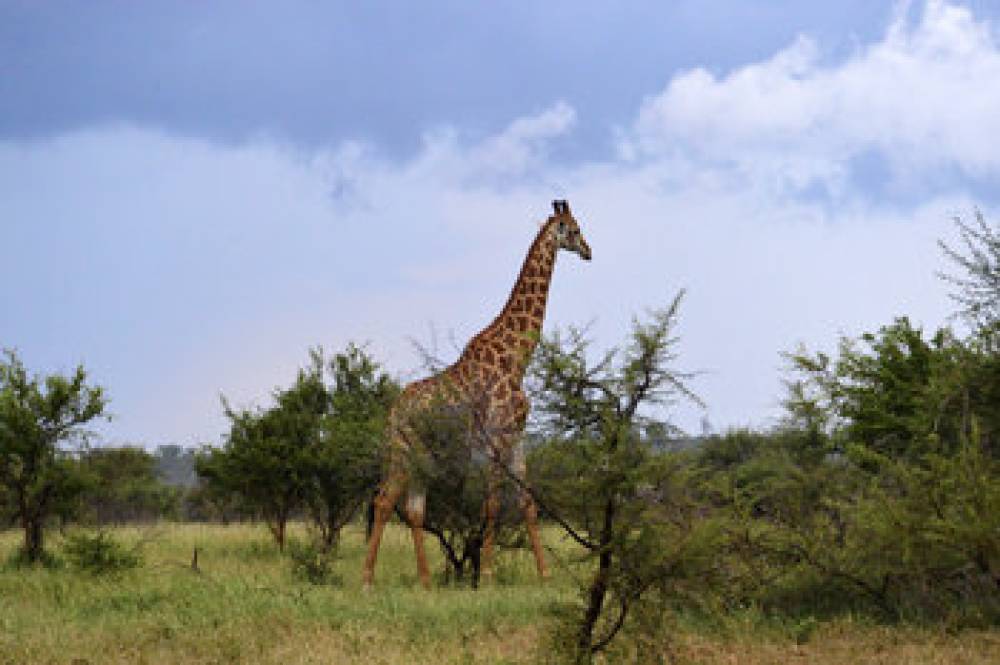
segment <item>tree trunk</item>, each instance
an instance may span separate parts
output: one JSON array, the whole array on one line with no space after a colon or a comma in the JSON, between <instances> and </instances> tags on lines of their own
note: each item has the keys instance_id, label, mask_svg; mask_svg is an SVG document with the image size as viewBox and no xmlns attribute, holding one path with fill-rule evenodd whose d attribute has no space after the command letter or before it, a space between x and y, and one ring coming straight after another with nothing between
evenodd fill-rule
<instances>
[{"instance_id":1,"label":"tree trunk","mask_svg":"<svg viewBox=\"0 0 1000 665\"><path fill-rule=\"evenodd\" d=\"M324 551L331 552L337 547L340 540L341 529L353 513L353 509L347 512L347 518L336 513L333 506L327 506L327 513L323 528L321 530Z\"/></svg>"},{"instance_id":2,"label":"tree trunk","mask_svg":"<svg viewBox=\"0 0 1000 665\"><path fill-rule=\"evenodd\" d=\"M324 527L320 530L321 544L323 552L330 552L335 548L339 533L337 530L333 520L331 517L326 523Z\"/></svg>"},{"instance_id":3,"label":"tree trunk","mask_svg":"<svg viewBox=\"0 0 1000 665\"><path fill-rule=\"evenodd\" d=\"M286 529L287 519L287 515L282 511L278 511L272 518L266 519L267 525L278 547L280 552L284 551Z\"/></svg>"},{"instance_id":4,"label":"tree trunk","mask_svg":"<svg viewBox=\"0 0 1000 665\"><path fill-rule=\"evenodd\" d=\"M42 519L31 516L25 516L21 519L24 530L24 549L26 558L29 563L35 563L42 559L43 551L43 530Z\"/></svg>"},{"instance_id":5,"label":"tree trunk","mask_svg":"<svg viewBox=\"0 0 1000 665\"><path fill-rule=\"evenodd\" d=\"M471 564L471 575L472 573L471 584L472 588L478 589L481 576L481 554L482 538L472 539L470 551L468 553L468 557Z\"/></svg>"},{"instance_id":6,"label":"tree trunk","mask_svg":"<svg viewBox=\"0 0 1000 665\"><path fill-rule=\"evenodd\" d=\"M599 567L588 593L588 604L578 637L578 662L586 663L590 661L594 649L593 642L593 632L601 614L606 597L611 572L612 558L611 545L614 523L615 505L613 499L609 499L606 504L600 543Z\"/></svg>"},{"instance_id":7,"label":"tree trunk","mask_svg":"<svg viewBox=\"0 0 1000 665\"><path fill-rule=\"evenodd\" d=\"M43 555L43 528L46 512L45 508L48 492L45 488L36 497L34 502L29 500L27 487L21 486L17 488L19 510L22 527L24 531L24 554L26 561L33 564L39 562Z\"/></svg>"},{"instance_id":8,"label":"tree trunk","mask_svg":"<svg viewBox=\"0 0 1000 665\"><path fill-rule=\"evenodd\" d=\"M369 499L366 512L366 542L370 540L375 521L375 513L376 507L375 500L377 497L378 489L377 487L371 498Z\"/></svg>"},{"instance_id":9,"label":"tree trunk","mask_svg":"<svg viewBox=\"0 0 1000 665\"><path fill-rule=\"evenodd\" d=\"M326 551L330 551L338 545L343 527L353 518L361 504L361 500L356 500L345 508L343 506L339 513L335 510L336 505L327 505L325 525L321 530ZM368 534L367 541L371 534Z\"/></svg>"},{"instance_id":10,"label":"tree trunk","mask_svg":"<svg viewBox=\"0 0 1000 665\"><path fill-rule=\"evenodd\" d=\"M578 638L578 658L580 662L589 662L592 650L594 629L601 614L606 596L611 562L611 552L605 551L600 556L600 562L599 569L590 587L588 594L588 604Z\"/></svg>"}]
</instances>

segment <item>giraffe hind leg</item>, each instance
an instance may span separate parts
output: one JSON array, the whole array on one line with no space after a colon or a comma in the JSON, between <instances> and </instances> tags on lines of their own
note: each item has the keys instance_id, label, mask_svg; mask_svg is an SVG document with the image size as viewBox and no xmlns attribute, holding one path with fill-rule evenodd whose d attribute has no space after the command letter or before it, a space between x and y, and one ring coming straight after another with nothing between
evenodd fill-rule
<instances>
[{"instance_id":1,"label":"giraffe hind leg","mask_svg":"<svg viewBox=\"0 0 1000 665\"><path fill-rule=\"evenodd\" d=\"M411 486L406 503L407 517L410 524L416 558L418 575L422 586L426 589L430 589L430 574L424 547L424 536L423 527L426 503L426 494L422 489Z\"/></svg>"},{"instance_id":2,"label":"giraffe hind leg","mask_svg":"<svg viewBox=\"0 0 1000 665\"><path fill-rule=\"evenodd\" d=\"M370 589L373 583L375 566L382 536L386 525L401 494L406 479L400 473L391 473L382 484L375 502L375 519L368 545L363 571L363 585L364 589Z\"/></svg>"},{"instance_id":3,"label":"giraffe hind leg","mask_svg":"<svg viewBox=\"0 0 1000 665\"><path fill-rule=\"evenodd\" d=\"M498 494L499 490L499 481L496 472L491 469L486 498L483 507L485 522L485 530L481 552L481 576L488 581L492 580L494 575L494 555L496 518L499 511L500 503Z\"/></svg>"},{"instance_id":4,"label":"giraffe hind leg","mask_svg":"<svg viewBox=\"0 0 1000 665\"><path fill-rule=\"evenodd\" d=\"M534 500L528 492L524 491L522 495L521 504L523 509L526 527L533 552L539 576L543 578L548 578L549 574L546 566L537 523L537 507Z\"/></svg>"}]
</instances>

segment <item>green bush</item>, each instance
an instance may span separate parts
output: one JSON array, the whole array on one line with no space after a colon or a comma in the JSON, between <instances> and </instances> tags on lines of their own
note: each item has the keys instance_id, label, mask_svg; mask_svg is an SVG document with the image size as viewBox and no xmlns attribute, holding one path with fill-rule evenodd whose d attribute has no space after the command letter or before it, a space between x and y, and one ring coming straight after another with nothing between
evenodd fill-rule
<instances>
[{"instance_id":1,"label":"green bush","mask_svg":"<svg viewBox=\"0 0 1000 665\"><path fill-rule=\"evenodd\" d=\"M877 464L857 463L851 455L811 456L808 432L782 431L757 435L760 440L753 453L728 466L718 465L718 453L747 438L744 433L729 434L706 443L698 463L705 474L707 496L718 513L727 519L722 546L716 549L719 565L732 577L725 595L727 606L755 605L772 615L799 620L865 615L889 621L941 622L954 627L982 627L1000 624L1000 489L1000 463L989 455L974 420L969 437L961 437L948 455L932 453L899 458L879 457Z\"/></svg>"},{"instance_id":2,"label":"green bush","mask_svg":"<svg viewBox=\"0 0 1000 665\"><path fill-rule=\"evenodd\" d=\"M317 585L327 585L338 586L342 584L342 577L333 570L333 556L332 551L323 548L315 542L302 543L292 539L287 550L291 566L291 572L295 579Z\"/></svg>"},{"instance_id":3,"label":"green bush","mask_svg":"<svg viewBox=\"0 0 1000 665\"><path fill-rule=\"evenodd\" d=\"M108 574L136 568L142 564L142 558L138 545L132 548L127 548L115 539L107 532L102 530L92 534L83 532L69 535L63 548L66 558L74 568L96 575Z\"/></svg>"}]
</instances>

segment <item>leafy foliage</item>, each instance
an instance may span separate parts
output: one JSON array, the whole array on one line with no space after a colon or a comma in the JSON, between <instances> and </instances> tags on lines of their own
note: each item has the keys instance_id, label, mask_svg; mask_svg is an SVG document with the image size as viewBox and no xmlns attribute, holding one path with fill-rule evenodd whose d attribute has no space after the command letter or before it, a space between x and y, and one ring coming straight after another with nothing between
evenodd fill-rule
<instances>
[{"instance_id":1,"label":"leafy foliage","mask_svg":"<svg viewBox=\"0 0 1000 665\"><path fill-rule=\"evenodd\" d=\"M319 532L322 544L328 548L334 544L341 529L363 501L370 497L379 480L382 460L382 445L388 411L398 392L398 386L369 355L355 345L351 344L325 364L321 353L313 352L313 367L326 367L333 381L328 390L327 409L319 423L319 435L309 452L307 473L311 484L306 496L306 503L313 522Z\"/></svg>"},{"instance_id":2,"label":"leafy foliage","mask_svg":"<svg viewBox=\"0 0 1000 665\"><path fill-rule=\"evenodd\" d=\"M725 607L758 606L772 613L798 617L828 617L846 613L864 613L885 619L944 620L969 626L1000 621L995 591L1000 581L1000 564L997 508L1000 497L999 466L969 441L953 455L930 454L915 462L904 458L884 460L875 471L834 453L816 457L807 432L784 430L768 434L735 432L710 440L694 462L706 471L708 498L716 515L724 516L726 536L718 553L729 570L738 572L718 599ZM731 449L733 439L750 439L756 444L746 458L720 468L716 448Z\"/></svg>"},{"instance_id":3,"label":"leafy foliage","mask_svg":"<svg viewBox=\"0 0 1000 665\"><path fill-rule=\"evenodd\" d=\"M111 574L135 568L141 565L142 561L139 545L132 548L127 548L119 542L107 531L100 530L91 534L83 532L68 535L62 550L73 568L95 575Z\"/></svg>"},{"instance_id":4,"label":"leafy foliage","mask_svg":"<svg viewBox=\"0 0 1000 665\"><path fill-rule=\"evenodd\" d=\"M959 270L959 275L940 273L941 277L956 289L950 296L959 306L959 312L978 329L988 331L995 336L1000 322L1000 233L987 223L981 211L975 210L975 223L967 223L956 217L955 222L960 236L961 248L955 248L940 240L939 245L947 258L951 260Z\"/></svg>"},{"instance_id":5,"label":"leafy foliage","mask_svg":"<svg viewBox=\"0 0 1000 665\"><path fill-rule=\"evenodd\" d=\"M683 292L667 308L653 313L649 322L634 321L631 337L623 351L610 351L591 365L586 338L579 331L571 330L567 338L556 336L541 342L533 368L535 403L539 413L536 421L549 441L534 451L532 481L540 507L583 547L595 567L593 576L583 584L579 606L555 633L563 639L560 651L579 661L589 661L593 655L609 648L630 617L637 620L669 596L683 569L692 578L711 574L714 521L699 518L682 470L657 452L652 445L669 427L662 419L662 408L681 398L697 399L684 384L688 376L674 369L676 338L673 333ZM634 620L630 628L637 629L643 622Z\"/></svg>"},{"instance_id":6,"label":"leafy foliage","mask_svg":"<svg viewBox=\"0 0 1000 665\"><path fill-rule=\"evenodd\" d=\"M380 441L386 411L396 389L395 385L361 349L352 345L326 365L321 351L312 351L309 364L299 371L293 386L273 392L273 405L266 409L234 410L224 401L225 412L232 426L222 449L206 449L196 461L197 470L219 500L227 496L238 497L243 507L263 516L280 550L284 548L287 521L299 510L307 510L327 549L332 546L340 529L371 491L378 479ZM327 368L333 376L333 387L324 382Z\"/></svg>"},{"instance_id":7,"label":"leafy foliage","mask_svg":"<svg viewBox=\"0 0 1000 665\"><path fill-rule=\"evenodd\" d=\"M794 623L796 640L808 640L818 619L861 614L885 620L942 621L953 627L996 625L1000 618L1000 462L996 454L997 356L978 334L962 341L946 328L928 337L904 317L857 339L842 339L837 355L791 353L785 421L771 431L738 430L709 438L692 450L673 451L661 443L671 428L654 407L687 394L679 377L669 372L672 316L659 316L651 327L638 326L623 362L610 352L591 365L582 334L548 340L540 348L537 369L538 427L548 435L532 454L530 466L540 505L588 552L595 570L575 608L564 609L553 637L560 651L582 661L603 650L612 658L657 661L670 648L663 629L666 611L719 618L752 608Z\"/></svg>"},{"instance_id":8,"label":"leafy foliage","mask_svg":"<svg viewBox=\"0 0 1000 665\"><path fill-rule=\"evenodd\" d=\"M446 560L446 581L468 582L474 587L478 587L481 570L480 554L486 536L487 522L485 507L491 485L499 501L494 523L494 543L501 546L520 544L515 533L519 535L522 518L517 502L518 488L511 478L498 473L498 462L509 466L513 460L492 459L503 452L486 448L498 435L489 423L478 417L477 401L488 397L474 394L457 401L454 395L438 395L425 407L409 414L406 428L416 445L411 445L406 463L410 477L410 487L425 500L424 529L436 537ZM406 511L399 511L400 516L406 521Z\"/></svg>"},{"instance_id":9,"label":"leafy foliage","mask_svg":"<svg viewBox=\"0 0 1000 665\"><path fill-rule=\"evenodd\" d=\"M181 494L180 489L163 484L157 474L157 460L153 455L143 449L135 447L104 447L88 449L79 456L79 463L86 482L86 486L79 499L81 505L80 514L99 524L118 523L153 520L162 517L177 517L180 505Z\"/></svg>"},{"instance_id":10,"label":"leafy foliage","mask_svg":"<svg viewBox=\"0 0 1000 665\"><path fill-rule=\"evenodd\" d=\"M277 409L235 411L227 406L226 413L231 423L230 433L223 449L209 449L197 462L198 473L211 484L221 488L223 492L239 496L244 505L258 512L265 520L280 550L284 548L287 523L296 509L301 506L307 489L307 480L303 472L309 433L297 413L283 412Z\"/></svg>"},{"instance_id":11,"label":"leafy foliage","mask_svg":"<svg viewBox=\"0 0 1000 665\"><path fill-rule=\"evenodd\" d=\"M904 317L857 341L844 338L837 358L800 352L790 356L796 375L789 383L788 418L783 428L769 434L732 433L707 444L698 463L719 474L715 503L729 510L735 526L746 534L739 553L743 562L770 573L768 586L747 590L740 602L752 602L785 612L872 612L887 619L944 620L965 626L1000 621L996 591L1000 584L1000 525L997 515L1000 486L993 396L998 388L997 357L975 337L961 341L945 328L928 339Z\"/></svg>"},{"instance_id":12,"label":"leafy foliage","mask_svg":"<svg viewBox=\"0 0 1000 665\"><path fill-rule=\"evenodd\" d=\"M86 433L82 426L103 414L107 401L101 388L88 385L83 367L79 367L69 376L54 374L43 377L30 376L19 357L12 351L5 351L0 366L0 504L7 506L11 518L19 522L24 531L24 553L29 562L39 561L43 555L43 537L46 520L58 511L67 509L85 487L77 464L69 456L65 445L82 441Z\"/></svg>"},{"instance_id":13,"label":"leafy foliage","mask_svg":"<svg viewBox=\"0 0 1000 665\"><path fill-rule=\"evenodd\" d=\"M333 570L333 554L330 549L314 541L303 543L293 539L289 544L288 552L292 574L295 579L317 585L326 585L341 586L343 579Z\"/></svg>"},{"instance_id":14,"label":"leafy foliage","mask_svg":"<svg viewBox=\"0 0 1000 665\"><path fill-rule=\"evenodd\" d=\"M940 329L929 339L904 316L874 333L866 333L857 341L843 337L836 360L822 353L811 355L803 350L787 356L794 376L788 383L789 395L786 401L790 425L830 433L833 448L871 466L885 459L917 459L929 453L954 454L970 431L973 420L977 420L987 448L993 447L1000 425L994 406L1000 393L1000 359L976 340L960 341L949 329Z\"/></svg>"}]
</instances>

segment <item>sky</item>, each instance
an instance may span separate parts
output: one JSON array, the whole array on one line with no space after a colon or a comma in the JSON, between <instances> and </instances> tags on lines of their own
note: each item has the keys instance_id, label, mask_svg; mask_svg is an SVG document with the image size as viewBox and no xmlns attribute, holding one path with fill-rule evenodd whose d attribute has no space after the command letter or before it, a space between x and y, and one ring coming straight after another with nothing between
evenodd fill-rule
<instances>
[{"instance_id":1,"label":"sky","mask_svg":"<svg viewBox=\"0 0 1000 665\"><path fill-rule=\"evenodd\" d=\"M689 432L775 425L782 395L783 351L835 349L838 337L877 329L903 314L929 330L948 323L954 307L936 272L949 269L936 241L955 241L954 217L1000 213L1000 4L988 1L802 3L789 0L643 2L89 3L0 1L0 347L13 348L39 373L69 371L80 362L108 393L113 420L98 429L104 444L218 443L226 430L220 394L238 406L265 405L273 388L289 384L315 344L333 352L360 341L401 381L421 375L414 339L449 357L499 311L552 198L567 198L593 251L593 262L560 256L551 287L545 330L589 324L596 350L622 343L632 322L686 289L678 328L677 369L699 373L691 384L707 407L679 406L669 416Z\"/></svg>"}]
</instances>

